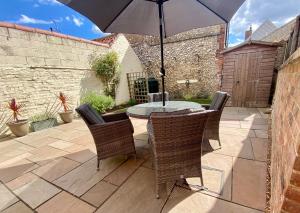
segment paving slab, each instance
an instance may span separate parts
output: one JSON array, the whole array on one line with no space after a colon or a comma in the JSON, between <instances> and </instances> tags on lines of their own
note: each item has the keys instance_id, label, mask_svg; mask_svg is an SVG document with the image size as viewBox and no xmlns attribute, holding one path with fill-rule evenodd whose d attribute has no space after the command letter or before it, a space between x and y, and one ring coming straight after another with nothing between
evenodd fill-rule
<instances>
[{"instance_id":1,"label":"paving slab","mask_svg":"<svg viewBox=\"0 0 300 213\"><path fill-rule=\"evenodd\" d=\"M28 158L30 161L35 162L38 164L43 165L46 163L48 163L50 161L63 156L67 154L67 152L49 146L46 146L38 148L31 152L32 155L29 157Z\"/></svg>"},{"instance_id":2,"label":"paving slab","mask_svg":"<svg viewBox=\"0 0 300 213\"><path fill-rule=\"evenodd\" d=\"M32 210L22 202L20 201L16 203L3 211L1 212L4 213L33 213L33 210Z\"/></svg>"},{"instance_id":3,"label":"paving slab","mask_svg":"<svg viewBox=\"0 0 300 213\"><path fill-rule=\"evenodd\" d=\"M213 152L215 153L227 155L235 157L239 157L249 159L254 159L254 156L251 143L250 138L246 137L247 136L231 135L221 134L220 137L221 145L222 145L221 149L217 149Z\"/></svg>"},{"instance_id":4,"label":"paving slab","mask_svg":"<svg viewBox=\"0 0 300 213\"><path fill-rule=\"evenodd\" d=\"M257 209L264 210L266 202L266 175L267 167L266 163L238 158L234 159L233 174L233 184L232 201L237 203Z\"/></svg>"},{"instance_id":5,"label":"paving slab","mask_svg":"<svg viewBox=\"0 0 300 213\"><path fill-rule=\"evenodd\" d=\"M128 160L118 168L112 173L103 179L106 181L115 185L121 186L120 185L139 167L144 161L145 160L141 158L135 159L131 158Z\"/></svg>"},{"instance_id":6,"label":"paving slab","mask_svg":"<svg viewBox=\"0 0 300 213\"><path fill-rule=\"evenodd\" d=\"M74 152L65 155L64 157L78 162L83 163L91 159L96 156L95 152L91 151L89 148L85 147L77 147L77 148L72 151ZM70 151L70 149L66 150L69 151ZM69 148L71 148L70 146Z\"/></svg>"},{"instance_id":7,"label":"paving slab","mask_svg":"<svg viewBox=\"0 0 300 213\"><path fill-rule=\"evenodd\" d=\"M155 213L160 212L167 198L167 193L165 190L161 195L161 199L156 199L155 192L155 184L154 171L143 167L140 167L115 193L111 196L109 200L104 203L96 212L99 213L105 213L109 212L120 213L128 212L133 213L142 213L140 212ZM169 190L170 192L171 187L170 185Z\"/></svg>"},{"instance_id":8,"label":"paving slab","mask_svg":"<svg viewBox=\"0 0 300 213\"><path fill-rule=\"evenodd\" d=\"M10 206L18 201L18 198L12 193L1 183L0 184L0 211Z\"/></svg>"},{"instance_id":9,"label":"paving slab","mask_svg":"<svg viewBox=\"0 0 300 213\"><path fill-rule=\"evenodd\" d=\"M192 192L192 191L177 187L172 191L172 192L170 197L167 202L162 211L164 213L262 213L262 211L255 210L250 208L244 207L233 203L218 199L214 197L197 192Z\"/></svg>"},{"instance_id":10,"label":"paving slab","mask_svg":"<svg viewBox=\"0 0 300 213\"><path fill-rule=\"evenodd\" d=\"M101 166L99 171L97 171L97 159L93 157L93 159L83 164L55 181L53 183L67 191L77 196L81 196L85 193L97 183L123 163L125 159L123 158L109 158L102 161Z\"/></svg>"},{"instance_id":11,"label":"paving slab","mask_svg":"<svg viewBox=\"0 0 300 213\"><path fill-rule=\"evenodd\" d=\"M4 182L5 183L10 181L38 167L38 165L32 162L25 159L21 159L17 161L6 161L0 164L0 181ZM30 154L28 155L23 155L23 157L28 156L30 156Z\"/></svg>"},{"instance_id":12,"label":"paving slab","mask_svg":"<svg viewBox=\"0 0 300 213\"><path fill-rule=\"evenodd\" d=\"M204 182L204 186L209 190L205 191L202 191L202 193L217 197L231 201L232 175L233 157L215 154L210 152L202 157L202 169ZM199 176L195 178L187 178L187 182L192 185L190 188L195 191L199 191L197 187L193 187L193 185L200 186L201 185Z\"/></svg>"},{"instance_id":13,"label":"paving slab","mask_svg":"<svg viewBox=\"0 0 300 213\"><path fill-rule=\"evenodd\" d=\"M14 180L8 183L7 186L21 199L26 203L33 209L37 207L41 204L49 199L54 196L61 191L60 189L42 179L37 176L30 173L24 174L26 175L21 176Z\"/></svg>"},{"instance_id":14,"label":"paving slab","mask_svg":"<svg viewBox=\"0 0 300 213\"><path fill-rule=\"evenodd\" d=\"M37 209L37 212L42 213L91 213L95 211L95 208L81 200L65 192L62 192L57 195L42 205Z\"/></svg>"},{"instance_id":15,"label":"paving slab","mask_svg":"<svg viewBox=\"0 0 300 213\"><path fill-rule=\"evenodd\" d=\"M91 204L98 207L104 203L117 189L118 187L104 181L101 181L98 183L87 192L81 198Z\"/></svg>"},{"instance_id":16,"label":"paving slab","mask_svg":"<svg viewBox=\"0 0 300 213\"><path fill-rule=\"evenodd\" d=\"M255 160L262 161L267 161L268 150L269 142L270 144L269 139L253 138L251 138L251 141L253 149L254 156Z\"/></svg>"},{"instance_id":17,"label":"paving slab","mask_svg":"<svg viewBox=\"0 0 300 213\"><path fill-rule=\"evenodd\" d=\"M54 181L55 180L69 172L81 164L79 163L62 157L54 160L45 165L38 168L32 171L35 174L50 182Z\"/></svg>"}]
</instances>

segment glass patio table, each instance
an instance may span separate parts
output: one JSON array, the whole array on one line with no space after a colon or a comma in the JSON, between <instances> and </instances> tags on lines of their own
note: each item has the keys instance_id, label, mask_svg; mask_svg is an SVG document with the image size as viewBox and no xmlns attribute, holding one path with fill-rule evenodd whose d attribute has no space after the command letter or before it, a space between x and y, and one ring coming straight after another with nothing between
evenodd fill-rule
<instances>
[{"instance_id":1,"label":"glass patio table","mask_svg":"<svg viewBox=\"0 0 300 213\"><path fill-rule=\"evenodd\" d=\"M166 101L165 104L164 108L162 102L155 102L140 104L130 107L127 110L127 114L131 117L137 118L148 119L149 118L151 113L154 112L172 112L180 110L188 109L201 110L206 110L199 104L194 102L184 101Z\"/></svg>"}]
</instances>

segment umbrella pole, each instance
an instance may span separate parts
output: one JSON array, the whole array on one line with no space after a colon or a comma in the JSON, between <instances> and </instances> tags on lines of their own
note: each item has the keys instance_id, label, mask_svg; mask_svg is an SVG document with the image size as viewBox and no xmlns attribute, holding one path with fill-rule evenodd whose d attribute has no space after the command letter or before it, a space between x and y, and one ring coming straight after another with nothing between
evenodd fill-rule
<instances>
[{"instance_id":1,"label":"umbrella pole","mask_svg":"<svg viewBox=\"0 0 300 213\"><path fill-rule=\"evenodd\" d=\"M165 106L165 83L164 79L165 75L164 62L164 55L163 38L163 11L162 13L163 0L158 0L157 3L158 3L159 11L160 29L160 38L161 56L161 68L160 73L162 80L162 96L163 106Z\"/></svg>"}]
</instances>

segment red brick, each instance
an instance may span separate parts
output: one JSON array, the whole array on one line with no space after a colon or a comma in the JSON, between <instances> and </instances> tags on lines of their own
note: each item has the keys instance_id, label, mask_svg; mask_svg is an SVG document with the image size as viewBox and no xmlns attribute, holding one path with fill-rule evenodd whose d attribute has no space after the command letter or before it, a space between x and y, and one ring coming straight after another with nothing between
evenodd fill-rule
<instances>
[{"instance_id":1,"label":"red brick","mask_svg":"<svg viewBox=\"0 0 300 213\"><path fill-rule=\"evenodd\" d=\"M285 199L283 204L282 206L282 210L283 210L289 213L299 213L300 211L300 204L296 202L286 199Z\"/></svg>"},{"instance_id":2,"label":"red brick","mask_svg":"<svg viewBox=\"0 0 300 213\"><path fill-rule=\"evenodd\" d=\"M300 188L291 186L289 186L286 192L285 197L290 200L300 203Z\"/></svg>"},{"instance_id":3,"label":"red brick","mask_svg":"<svg viewBox=\"0 0 300 213\"><path fill-rule=\"evenodd\" d=\"M294 164L294 170L299 171L300 171L300 156L297 156Z\"/></svg>"}]
</instances>

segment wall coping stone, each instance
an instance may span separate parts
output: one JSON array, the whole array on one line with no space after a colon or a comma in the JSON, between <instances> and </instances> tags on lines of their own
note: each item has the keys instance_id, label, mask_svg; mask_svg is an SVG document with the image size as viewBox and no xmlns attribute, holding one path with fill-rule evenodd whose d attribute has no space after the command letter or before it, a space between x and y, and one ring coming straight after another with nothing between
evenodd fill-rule
<instances>
[{"instance_id":1,"label":"wall coping stone","mask_svg":"<svg viewBox=\"0 0 300 213\"><path fill-rule=\"evenodd\" d=\"M90 44L98 46L102 46L107 48L111 47L107 44L95 41L85 39L69 35L59 33L55 32L47 31L49 30L44 30L36 28L29 27L21 25L19 25L7 22L1 22L0 20L0 27L15 29L22 31L34 33L44 34L47 35L61 38L73 40L79 42Z\"/></svg>"}]
</instances>

